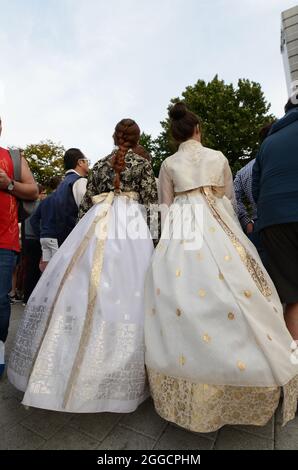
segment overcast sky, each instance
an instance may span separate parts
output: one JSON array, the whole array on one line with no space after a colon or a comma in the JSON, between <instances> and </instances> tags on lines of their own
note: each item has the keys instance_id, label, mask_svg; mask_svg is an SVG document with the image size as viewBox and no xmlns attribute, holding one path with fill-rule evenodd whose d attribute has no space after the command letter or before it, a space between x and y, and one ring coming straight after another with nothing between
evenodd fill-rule
<instances>
[{"instance_id":1,"label":"overcast sky","mask_svg":"<svg viewBox=\"0 0 298 470\"><path fill-rule=\"evenodd\" d=\"M216 74L227 82L237 83L238 78L247 78L261 83L265 96L272 105L271 111L280 117L287 98L286 86L280 48L281 11L296 5L298 0L8 0L0 0L0 112L3 122L2 146L35 143L48 138L61 143L66 147L79 147L94 162L111 150L114 125L123 117L132 117L138 122L142 130L156 137L160 131L160 121L166 116L166 109L171 98L181 95L186 86L194 84L198 79L211 80Z\"/></svg>"}]
</instances>

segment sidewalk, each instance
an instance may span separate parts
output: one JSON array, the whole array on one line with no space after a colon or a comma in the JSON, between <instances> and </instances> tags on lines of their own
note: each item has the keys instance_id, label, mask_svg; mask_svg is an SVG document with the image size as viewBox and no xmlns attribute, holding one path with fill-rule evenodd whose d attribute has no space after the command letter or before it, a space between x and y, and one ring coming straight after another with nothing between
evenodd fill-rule
<instances>
[{"instance_id":1,"label":"sidewalk","mask_svg":"<svg viewBox=\"0 0 298 470\"><path fill-rule=\"evenodd\" d=\"M147 400L137 411L129 415L104 413L100 414L74 414L53 412L35 409L26 410L21 404L22 395L9 384L6 375L0 381L0 450L9 449L18 449L22 450L31 449L68 449L139 450L182 450L227 449L243 450L250 449L284 449L298 450L298 416L284 428L281 428L279 410L273 420L264 427L246 426L226 426L217 432L209 434L198 434L185 431L166 422L156 414L151 399ZM12 310L10 333L7 344L7 352L9 353L23 307L15 305Z\"/></svg>"}]
</instances>

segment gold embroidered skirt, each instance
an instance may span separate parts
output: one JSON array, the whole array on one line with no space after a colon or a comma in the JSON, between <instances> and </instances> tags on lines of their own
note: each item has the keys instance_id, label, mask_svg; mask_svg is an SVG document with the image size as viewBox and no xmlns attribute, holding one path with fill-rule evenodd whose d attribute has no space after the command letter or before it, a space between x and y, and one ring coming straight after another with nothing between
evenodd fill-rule
<instances>
[{"instance_id":1,"label":"gold embroidered skirt","mask_svg":"<svg viewBox=\"0 0 298 470\"><path fill-rule=\"evenodd\" d=\"M275 288L259 257L255 248L244 234L227 199L214 197L211 190L178 196L175 200L176 210L168 215L169 225L163 232L161 240L154 254L146 280L145 299L146 311L145 324L146 364L149 374L151 389L157 411L165 418L189 429L203 432L216 429L225 424L265 424L273 414L279 401L280 387L290 385L291 407L287 399L285 403L285 421L293 418L297 404L297 388L298 362L293 350L297 348L285 325L282 306ZM191 230L198 238L194 245L189 236ZM177 230L183 225L185 230L179 240ZM201 219L196 216L196 206L201 208ZM178 209L183 206L190 206L184 213ZM200 235L202 244L197 244Z\"/></svg>"}]
</instances>

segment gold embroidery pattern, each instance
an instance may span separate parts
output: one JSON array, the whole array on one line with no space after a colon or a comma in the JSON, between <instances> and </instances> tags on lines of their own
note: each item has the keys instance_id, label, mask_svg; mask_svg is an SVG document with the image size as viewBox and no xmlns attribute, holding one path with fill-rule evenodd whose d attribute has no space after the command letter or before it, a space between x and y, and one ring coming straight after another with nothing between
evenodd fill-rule
<instances>
[{"instance_id":1,"label":"gold embroidery pattern","mask_svg":"<svg viewBox=\"0 0 298 470\"><path fill-rule=\"evenodd\" d=\"M211 342L211 338L207 333L203 335L203 340L204 342L209 343Z\"/></svg>"},{"instance_id":2,"label":"gold embroidery pattern","mask_svg":"<svg viewBox=\"0 0 298 470\"><path fill-rule=\"evenodd\" d=\"M87 312L84 321L83 328L78 349L66 388L63 403L63 408L66 408L71 395L72 390L77 380L78 372L84 358L85 350L90 338L92 327L94 309L97 297L97 293L102 271L103 263L105 242L107 237L107 219L109 215L109 208L110 208L114 198L114 193L112 192L107 194L104 200L104 195L100 195L93 198L93 203L95 204L99 202L103 199L107 205L107 207L99 217L98 215L98 222L101 222L104 231L103 234L104 236L97 239L96 244L95 253L93 261L89 286Z\"/></svg>"},{"instance_id":3,"label":"gold embroidery pattern","mask_svg":"<svg viewBox=\"0 0 298 470\"><path fill-rule=\"evenodd\" d=\"M263 426L271 419L278 405L280 396L280 387L240 387L224 385L197 384L185 379L172 377L161 374L149 368L148 372L151 391L156 410L161 417L193 432L214 432L226 424L234 425L238 424ZM291 384L285 405L286 413L285 419L292 419L295 407L294 403L298 388Z\"/></svg>"},{"instance_id":4,"label":"gold embroidery pattern","mask_svg":"<svg viewBox=\"0 0 298 470\"><path fill-rule=\"evenodd\" d=\"M205 198L215 218L221 226L230 239L233 245L237 251L241 259L245 265L251 276L253 280L262 294L266 297L270 296L272 292L266 280L265 275L261 267L253 257L244 247L238 238L228 226L222 219L221 216L216 208L215 200L216 200L210 187L201 188L201 192Z\"/></svg>"},{"instance_id":5,"label":"gold embroidery pattern","mask_svg":"<svg viewBox=\"0 0 298 470\"><path fill-rule=\"evenodd\" d=\"M298 393L298 374L287 384L283 388L284 397L283 408L283 426L290 420L294 419L297 411Z\"/></svg>"},{"instance_id":6,"label":"gold embroidery pattern","mask_svg":"<svg viewBox=\"0 0 298 470\"><path fill-rule=\"evenodd\" d=\"M47 331L52 318L53 313L56 305L66 281L70 275L74 267L78 261L85 252L91 239L95 232L97 225L101 219L105 216L105 213L99 215L95 218L93 222L81 243L77 250L74 254L63 276L49 312L46 324L44 328L44 331L39 343L39 347L37 348L36 352L32 361L31 370L29 376L30 376L34 366L35 362L40 350ZM109 200L106 200L106 202L111 204L113 200L114 194L112 191L109 195ZM107 196L106 194L103 196Z\"/></svg>"},{"instance_id":7,"label":"gold embroidery pattern","mask_svg":"<svg viewBox=\"0 0 298 470\"><path fill-rule=\"evenodd\" d=\"M237 365L240 371L244 371L246 370L246 366L244 362L240 361L238 361Z\"/></svg>"}]
</instances>

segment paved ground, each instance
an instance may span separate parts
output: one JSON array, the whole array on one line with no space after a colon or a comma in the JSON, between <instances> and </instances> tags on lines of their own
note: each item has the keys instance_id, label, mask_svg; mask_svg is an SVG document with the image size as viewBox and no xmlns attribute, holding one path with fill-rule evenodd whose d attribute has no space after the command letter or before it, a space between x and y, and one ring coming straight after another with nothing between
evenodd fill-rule
<instances>
[{"instance_id":1,"label":"paved ground","mask_svg":"<svg viewBox=\"0 0 298 470\"><path fill-rule=\"evenodd\" d=\"M136 412L128 415L103 413L97 414L79 415L46 411L34 409L26 410L21 404L22 394L12 387L5 375L0 382L0 449L76 449L131 450L149 450L153 449L172 450L237 449L285 449L298 450L298 416L285 428L281 428L279 411L271 422L264 427L244 426L226 426L216 433L206 434L198 434L185 431L166 422L156 414L151 400L146 401ZM22 306L13 306L10 333L7 344L8 354L22 310Z\"/></svg>"}]
</instances>

